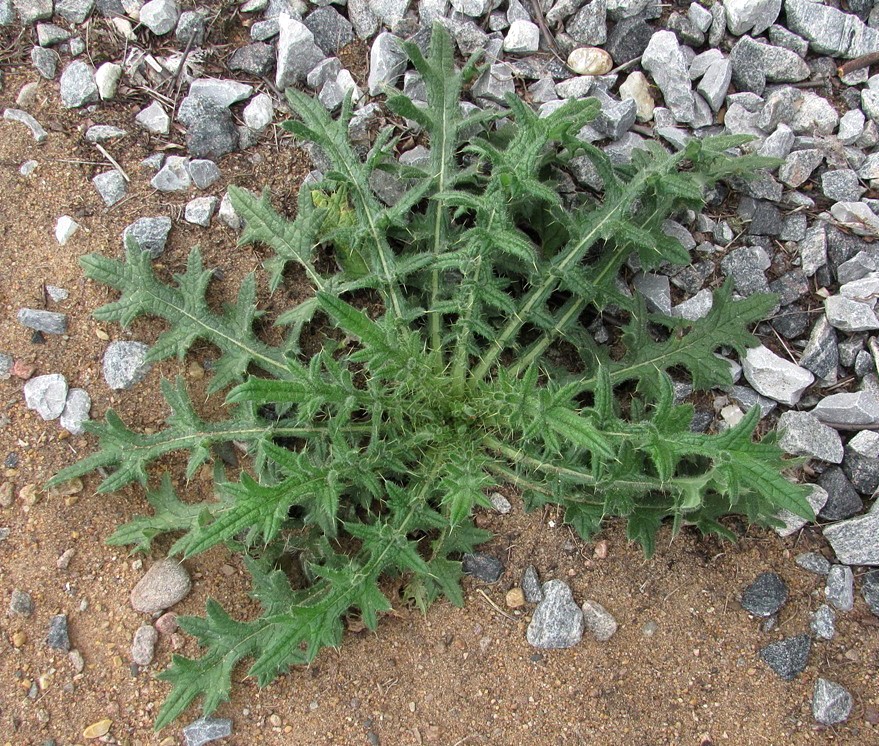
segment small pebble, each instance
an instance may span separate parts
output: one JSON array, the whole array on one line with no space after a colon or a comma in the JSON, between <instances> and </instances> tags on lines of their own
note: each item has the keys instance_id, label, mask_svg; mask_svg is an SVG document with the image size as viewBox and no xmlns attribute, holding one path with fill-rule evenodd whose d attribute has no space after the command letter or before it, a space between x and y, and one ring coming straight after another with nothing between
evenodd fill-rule
<instances>
[{"instance_id":1,"label":"small pebble","mask_svg":"<svg viewBox=\"0 0 879 746\"><path fill-rule=\"evenodd\" d=\"M71 649L68 630L67 616L62 614L53 616L50 621L50 625L46 640L47 645L51 648L67 652Z\"/></svg>"},{"instance_id":2,"label":"small pebble","mask_svg":"<svg viewBox=\"0 0 879 746\"><path fill-rule=\"evenodd\" d=\"M106 718L90 725L83 731L83 739L90 740L100 738L108 734L113 722L111 719Z\"/></svg>"},{"instance_id":3,"label":"small pebble","mask_svg":"<svg viewBox=\"0 0 879 746\"><path fill-rule=\"evenodd\" d=\"M17 616L30 617L34 611L34 605L33 600L30 594L24 591L15 588L12 592L9 607L9 614Z\"/></svg>"},{"instance_id":4,"label":"small pebble","mask_svg":"<svg viewBox=\"0 0 879 746\"><path fill-rule=\"evenodd\" d=\"M525 598L523 590L520 588L514 588L507 591L505 598L507 607L514 609L519 608L525 604Z\"/></svg>"},{"instance_id":5,"label":"small pebble","mask_svg":"<svg viewBox=\"0 0 879 746\"><path fill-rule=\"evenodd\" d=\"M154 655L155 645L158 638L158 632L152 625L143 625L136 631L131 650L131 657L133 662L140 666L147 666L152 662Z\"/></svg>"}]
</instances>

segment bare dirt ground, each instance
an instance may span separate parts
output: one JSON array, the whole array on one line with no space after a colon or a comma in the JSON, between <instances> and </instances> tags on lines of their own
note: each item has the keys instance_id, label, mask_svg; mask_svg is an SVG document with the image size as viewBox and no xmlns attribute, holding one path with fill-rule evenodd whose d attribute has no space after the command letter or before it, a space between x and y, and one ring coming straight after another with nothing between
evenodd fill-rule
<instances>
[{"instance_id":1,"label":"bare dirt ground","mask_svg":"<svg viewBox=\"0 0 879 746\"><path fill-rule=\"evenodd\" d=\"M401 605L383 620L376 634L348 632L341 650L323 652L309 669L294 671L262 691L241 671L231 700L216 713L235 721L230 744L442 744L627 744L879 744L879 623L858 596L854 611L839 615L835 640L815 643L805 672L785 683L761 662L756 651L771 641L808 630L808 615L823 602L823 580L796 567L792 555L809 549L833 556L817 530L810 528L787 540L730 522L743 536L736 546L686 533L671 542L665 530L650 562L628 543L619 525L610 525L600 538L607 541L607 557L599 558L551 513L525 515L517 503L509 516L486 515L480 520L497 535L486 550L505 559L506 572L495 586L467 580L465 609L439 602L426 617ZM169 687L154 676L169 663L175 640L160 637L154 664L139 671L129 661L134 631L147 620L128 605L129 590L170 542L159 542L151 558L133 557L103 542L117 525L148 509L140 488L109 496L93 494L98 481L91 476L77 496L40 495L34 505L24 492L95 447L91 436L65 438L57 422L45 422L25 407L20 378L0 381L0 461L15 453L18 465L0 470L1 479L14 485L14 503L0 510L0 525L11 531L0 547L0 745L85 744L83 729L104 717L113 720L106 744L181 744L180 726L200 714L192 707L185 720L155 735L151 723ZM107 210L89 180L108 165L84 137L89 115L61 110L56 87L28 68L8 69L0 107L11 106L24 82L39 81L38 103L31 111L51 132L47 143L37 146L23 126L0 120L0 304L0 349L33 366L35 374L59 372L91 394L95 419L112 405L132 427L157 428L167 412L157 391L160 378L186 374L197 402L204 401L200 367L216 353L205 345L183 362L157 364L145 381L129 392L112 393L101 378L100 363L108 338L152 341L161 329L159 322L138 322L129 330L96 323L90 313L114 293L84 279L76 260L90 251L119 256L122 228L140 216L171 215L176 221L161 265L170 272L182 268L191 245L200 244L208 263L226 273L215 297L233 293L242 275L259 267L259 251L236 247L234 232L221 225L206 230L177 220L188 196L154 193L140 161L156 147L130 120L143 102L125 101L99 110L95 121L124 126L130 135L106 146L131 177L129 199ZM537 651L524 641L529 612L506 609L504 596L533 562L544 579L565 578L578 600L596 599L616 616L621 629L607 644L589 640L565 651ZM209 191L221 196L229 182L255 188L267 182L287 207L308 167L299 151L270 136L260 147L221 160L224 179ZM235 617L255 614L244 567L222 548L186 562L194 581L193 593L173 610L183 614L201 614L207 597L216 598ZM792 591L775 629L764 633L737 602L742 588L764 569L780 572ZM850 721L834 729L815 725L809 703L818 676L838 681L855 695ZM44 307L69 314L69 333L36 345L14 316L20 307ZM69 619L71 642L86 664L80 674L66 655L45 646L49 619L63 612ZM36 611L29 619L4 614L13 588L32 593ZM181 460L167 462L185 499L206 499L208 481L182 482ZM63 248L52 235L58 216L71 214L84 228ZM69 289L67 301L45 304L45 283ZM56 568L58 557L71 548L76 553L66 570ZM28 179L17 170L27 158L40 164ZM194 640L179 637L180 653L198 654Z\"/></svg>"}]
</instances>

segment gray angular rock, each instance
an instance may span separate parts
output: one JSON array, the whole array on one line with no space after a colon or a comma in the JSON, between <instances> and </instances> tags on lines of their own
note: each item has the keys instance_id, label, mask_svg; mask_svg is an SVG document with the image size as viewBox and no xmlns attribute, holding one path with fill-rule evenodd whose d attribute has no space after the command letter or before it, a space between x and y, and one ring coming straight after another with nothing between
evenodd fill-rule
<instances>
[{"instance_id":1,"label":"gray angular rock","mask_svg":"<svg viewBox=\"0 0 879 746\"><path fill-rule=\"evenodd\" d=\"M797 188L807 181L811 176L813 172L824 160L824 153L817 149L804 149L791 152L787 157L784 164L779 168L778 177L787 187Z\"/></svg>"},{"instance_id":2,"label":"gray angular rock","mask_svg":"<svg viewBox=\"0 0 879 746\"><path fill-rule=\"evenodd\" d=\"M230 57L227 64L231 71L241 71L257 77L261 77L269 74L275 65L275 50L271 45L261 42L255 42L240 48L236 49Z\"/></svg>"},{"instance_id":3,"label":"gray angular rock","mask_svg":"<svg viewBox=\"0 0 879 746\"><path fill-rule=\"evenodd\" d=\"M871 612L875 615L879 617L879 571L873 570L864 574L862 581L862 595Z\"/></svg>"},{"instance_id":4,"label":"gray angular rock","mask_svg":"<svg viewBox=\"0 0 879 746\"><path fill-rule=\"evenodd\" d=\"M696 91L702 95L714 112L719 111L726 97L732 77L732 65L729 59L725 58L716 61L710 65L697 85Z\"/></svg>"},{"instance_id":5,"label":"gray angular rock","mask_svg":"<svg viewBox=\"0 0 879 746\"><path fill-rule=\"evenodd\" d=\"M8 380L11 376L11 371L14 364L14 360L12 356L5 353L0 353L0 380Z\"/></svg>"},{"instance_id":6,"label":"gray angular rock","mask_svg":"<svg viewBox=\"0 0 879 746\"><path fill-rule=\"evenodd\" d=\"M813 51L838 57L852 58L876 51L879 47L879 31L868 27L855 16L831 7L807 0L785 0L785 9L788 29L808 40Z\"/></svg>"},{"instance_id":7,"label":"gray angular rock","mask_svg":"<svg viewBox=\"0 0 879 746\"><path fill-rule=\"evenodd\" d=\"M526 601L530 603L539 603L543 598L543 592L536 568L532 565L528 565L525 569L523 573L521 584Z\"/></svg>"},{"instance_id":8,"label":"gray angular rock","mask_svg":"<svg viewBox=\"0 0 879 746\"><path fill-rule=\"evenodd\" d=\"M835 634L835 611L829 606L823 603L810 617L810 628L813 634L818 638L826 640L832 639Z\"/></svg>"},{"instance_id":9,"label":"gray angular rock","mask_svg":"<svg viewBox=\"0 0 879 746\"><path fill-rule=\"evenodd\" d=\"M110 388L115 390L128 389L141 381L148 373L152 365L145 360L150 347L145 344L131 341L114 341L108 345L103 357L102 369L104 380Z\"/></svg>"},{"instance_id":10,"label":"gray angular rock","mask_svg":"<svg viewBox=\"0 0 879 746\"><path fill-rule=\"evenodd\" d=\"M463 556L462 565L463 572L487 583L493 583L498 581L503 573L503 565L501 561L495 557L482 553L468 553Z\"/></svg>"},{"instance_id":11,"label":"gray angular rock","mask_svg":"<svg viewBox=\"0 0 879 746\"><path fill-rule=\"evenodd\" d=\"M757 41L749 36L743 36L735 45L731 51L730 58L732 69L732 78L740 90L751 91L759 95L763 93L767 82L797 82L808 78L810 73L808 66L803 59L790 50Z\"/></svg>"},{"instance_id":12,"label":"gray angular rock","mask_svg":"<svg viewBox=\"0 0 879 746\"><path fill-rule=\"evenodd\" d=\"M12 0L0 0L0 26L10 26L16 21L16 15Z\"/></svg>"},{"instance_id":13,"label":"gray angular rock","mask_svg":"<svg viewBox=\"0 0 879 746\"><path fill-rule=\"evenodd\" d=\"M351 22L332 7L326 6L314 10L302 20L304 25L310 29L313 35L314 43L327 55L335 55L344 47L353 42L356 37Z\"/></svg>"},{"instance_id":14,"label":"gray angular rock","mask_svg":"<svg viewBox=\"0 0 879 746\"><path fill-rule=\"evenodd\" d=\"M583 612L574 600L569 586L561 580L551 580L544 583L542 587L543 598L534 610L526 634L527 642L535 647L546 649L558 649L571 647L579 643L582 638L584 627Z\"/></svg>"},{"instance_id":15,"label":"gray angular rock","mask_svg":"<svg viewBox=\"0 0 879 746\"><path fill-rule=\"evenodd\" d=\"M42 47L47 47L56 45L68 40L71 35L69 31L55 24L47 23L39 23L37 26L37 36L38 44Z\"/></svg>"},{"instance_id":16,"label":"gray angular rock","mask_svg":"<svg viewBox=\"0 0 879 746\"><path fill-rule=\"evenodd\" d=\"M57 70L60 58L56 51L37 46L34 46L31 51L30 56L32 64L42 77L48 80L53 80L57 74Z\"/></svg>"},{"instance_id":17,"label":"gray angular rock","mask_svg":"<svg viewBox=\"0 0 879 746\"><path fill-rule=\"evenodd\" d=\"M280 29L278 17L255 22L251 27L250 32L251 40L256 41L265 42L279 35Z\"/></svg>"},{"instance_id":18,"label":"gray angular rock","mask_svg":"<svg viewBox=\"0 0 879 746\"><path fill-rule=\"evenodd\" d=\"M308 73L327 55L315 44L313 32L303 22L283 12L278 18L279 30L276 64L276 85L281 91L294 84L304 82Z\"/></svg>"},{"instance_id":19,"label":"gray angular rock","mask_svg":"<svg viewBox=\"0 0 879 746\"><path fill-rule=\"evenodd\" d=\"M764 273L771 265L771 261L765 250L758 246L750 246L736 249L725 256L721 263L721 267L725 275L732 278L737 292L744 296L749 296L755 293L769 292L769 285ZM747 202L747 198L741 200L740 204Z\"/></svg>"},{"instance_id":20,"label":"gray angular rock","mask_svg":"<svg viewBox=\"0 0 879 746\"><path fill-rule=\"evenodd\" d=\"M505 63L497 63L489 66L473 85L471 89L472 95L477 98L500 103L504 102L506 93L515 92L515 86L512 69Z\"/></svg>"},{"instance_id":21,"label":"gray angular rock","mask_svg":"<svg viewBox=\"0 0 879 746\"><path fill-rule=\"evenodd\" d=\"M240 101L247 100L253 93L253 86L232 80L215 78L199 78L192 81L189 88L189 96L194 96L211 102L222 107L228 107Z\"/></svg>"},{"instance_id":22,"label":"gray angular rock","mask_svg":"<svg viewBox=\"0 0 879 746\"><path fill-rule=\"evenodd\" d=\"M666 105L672 112L677 122L691 122L695 116L695 102L689 78L687 61L675 35L668 31L659 31L653 34L642 56L641 64L644 69L650 72L655 82L662 92Z\"/></svg>"},{"instance_id":23,"label":"gray angular rock","mask_svg":"<svg viewBox=\"0 0 879 746\"><path fill-rule=\"evenodd\" d=\"M208 227L213 216L218 208L219 200L216 196L207 196L192 199L186 205L184 212L184 218L186 222L204 227Z\"/></svg>"},{"instance_id":24,"label":"gray angular rock","mask_svg":"<svg viewBox=\"0 0 879 746\"><path fill-rule=\"evenodd\" d=\"M175 0L149 0L140 10L139 17L140 23L144 25L154 34L159 36L167 34L175 28L179 18L179 9Z\"/></svg>"},{"instance_id":25,"label":"gray angular rock","mask_svg":"<svg viewBox=\"0 0 879 746\"><path fill-rule=\"evenodd\" d=\"M177 119L187 126L186 140L188 152L194 157L216 159L236 150L238 146L238 132L235 126L229 109L210 100L191 95L183 100L178 110Z\"/></svg>"},{"instance_id":26,"label":"gray angular rock","mask_svg":"<svg viewBox=\"0 0 879 746\"><path fill-rule=\"evenodd\" d=\"M169 156L163 165L149 183L160 192L186 191L191 186L192 180L188 168L188 159L182 156Z\"/></svg>"},{"instance_id":27,"label":"gray angular rock","mask_svg":"<svg viewBox=\"0 0 879 746\"><path fill-rule=\"evenodd\" d=\"M829 572L831 564L824 556L814 552L807 552L799 554L795 558L795 563L800 567L815 574L826 576Z\"/></svg>"},{"instance_id":28,"label":"gray angular rock","mask_svg":"<svg viewBox=\"0 0 879 746\"><path fill-rule=\"evenodd\" d=\"M862 494L871 495L879 488L879 432L864 430L855 435L845 446L845 455L842 468L854 488Z\"/></svg>"},{"instance_id":29,"label":"gray angular rock","mask_svg":"<svg viewBox=\"0 0 879 746\"><path fill-rule=\"evenodd\" d=\"M167 558L154 563L135 586L130 595L130 603L135 610L143 613L150 614L170 608L187 596L191 589L191 583L188 573L181 563L173 559Z\"/></svg>"},{"instance_id":30,"label":"gray angular rock","mask_svg":"<svg viewBox=\"0 0 879 746\"><path fill-rule=\"evenodd\" d=\"M370 67L367 85L369 94L375 96L382 92L385 86L394 86L407 67L407 58L401 46L399 39L391 33L383 32L376 37L370 49Z\"/></svg>"},{"instance_id":31,"label":"gray angular rock","mask_svg":"<svg viewBox=\"0 0 879 746\"><path fill-rule=\"evenodd\" d=\"M852 695L842 686L832 681L822 678L818 678L815 685L812 702L812 710L813 716L817 722L826 725L832 725L843 722L848 719L853 705Z\"/></svg>"},{"instance_id":32,"label":"gray angular rock","mask_svg":"<svg viewBox=\"0 0 879 746\"><path fill-rule=\"evenodd\" d=\"M46 639L46 643L50 648L66 652L70 651L71 647L69 635L67 615L62 614L51 616L48 633Z\"/></svg>"},{"instance_id":33,"label":"gray angular rock","mask_svg":"<svg viewBox=\"0 0 879 746\"><path fill-rule=\"evenodd\" d=\"M838 202L833 204L830 210L832 216L841 226L847 228L855 234L861 236L879 236L879 218L865 202Z\"/></svg>"},{"instance_id":34,"label":"gray angular rock","mask_svg":"<svg viewBox=\"0 0 879 746\"><path fill-rule=\"evenodd\" d=\"M94 7L94 0L55 0L54 7L55 13L71 23L76 24L80 24L84 22L91 13Z\"/></svg>"},{"instance_id":35,"label":"gray angular rock","mask_svg":"<svg viewBox=\"0 0 879 746\"><path fill-rule=\"evenodd\" d=\"M347 14L359 38L365 40L371 38L376 32L380 24L380 20L372 10L368 0L348 0L347 7ZM445 15L445 10L443 10L442 17Z\"/></svg>"},{"instance_id":36,"label":"gray angular rock","mask_svg":"<svg viewBox=\"0 0 879 746\"><path fill-rule=\"evenodd\" d=\"M258 95L247 105L242 113L245 125L256 132L262 132L271 123L274 113L273 103L271 97L267 93L262 93Z\"/></svg>"},{"instance_id":37,"label":"gray angular rock","mask_svg":"<svg viewBox=\"0 0 879 746\"><path fill-rule=\"evenodd\" d=\"M206 12L197 10L191 11L192 10L181 13L176 25L175 32L175 37L178 43L185 48L188 44L191 48L198 48L204 43L207 30L207 23Z\"/></svg>"},{"instance_id":38,"label":"gray angular rock","mask_svg":"<svg viewBox=\"0 0 879 746\"><path fill-rule=\"evenodd\" d=\"M92 125L86 132L85 138L88 142L95 143L100 143L124 137L128 134L126 130L117 127L106 125Z\"/></svg>"},{"instance_id":39,"label":"gray angular rock","mask_svg":"<svg viewBox=\"0 0 879 746\"><path fill-rule=\"evenodd\" d=\"M836 130L839 120L839 115L834 104L830 101L809 91L803 91L799 97L799 104L794 110L789 123L794 132L798 134L815 135L815 134L830 135Z\"/></svg>"},{"instance_id":40,"label":"gray angular rock","mask_svg":"<svg viewBox=\"0 0 879 746\"><path fill-rule=\"evenodd\" d=\"M37 412L43 420L47 421L59 418L64 409L68 390L66 378L61 374L48 374L32 378L24 384L24 394L27 407Z\"/></svg>"},{"instance_id":41,"label":"gray angular rock","mask_svg":"<svg viewBox=\"0 0 879 746\"><path fill-rule=\"evenodd\" d=\"M606 0L592 0L592 2L582 4L565 25L566 32L579 44L594 46L603 45L607 39L607 29L606 16L607 4Z\"/></svg>"},{"instance_id":42,"label":"gray angular rock","mask_svg":"<svg viewBox=\"0 0 879 746\"><path fill-rule=\"evenodd\" d=\"M135 122L140 126L149 132L155 134L167 135L170 130L170 118L162 106L158 101L155 101L139 112L135 117Z\"/></svg>"},{"instance_id":43,"label":"gray angular rock","mask_svg":"<svg viewBox=\"0 0 879 746\"><path fill-rule=\"evenodd\" d=\"M807 230L806 236L799 244L802 271L808 277L812 276L827 263L827 240L826 227L824 221L819 221Z\"/></svg>"},{"instance_id":44,"label":"gray angular rock","mask_svg":"<svg viewBox=\"0 0 879 746\"><path fill-rule=\"evenodd\" d=\"M650 42L654 30L640 17L630 17L617 22L608 35L607 41L604 48L611 56L615 65L621 65L642 55Z\"/></svg>"},{"instance_id":45,"label":"gray angular rock","mask_svg":"<svg viewBox=\"0 0 879 746\"><path fill-rule=\"evenodd\" d=\"M749 349L743 361L743 372L747 381L759 393L783 404L794 406L799 400L802 394L814 381L812 373L778 356L760 344L759 346Z\"/></svg>"},{"instance_id":46,"label":"gray angular rock","mask_svg":"<svg viewBox=\"0 0 879 746\"><path fill-rule=\"evenodd\" d=\"M828 494L828 498L819 515L823 519L829 521L837 521L852 517L863 510L863 502L849 481L842 469L838 467L830 467L821 474L818 482Z\"/></svg>"},{"instance_id":47,"label":"gray angular rock","mask_svg":"<svg viewBox=\"0 0 879 746\"><path fill-rule=\"evenodd\" d=\"M741 600L741 604L745 610L758 617L769 617L775 614L787 600L788 594L788 588L780 576L772 572L763 572L744 590Z\"/></svg>"},{"instance_id":48,"label":"gray angular rock","mask_svg":"<svg viewBox=\"0 0 879 746\"><path fill-rule=\"evenodd\" d=\"M825 316L820 316L811 332L809 340L802 354L799 362L800 366L812 372L817 378L825 379L835 375L839 359L836 332Z\"/></svg>"},{"instance_id":49,"label":"gray angular rock","mask_svg":"<svg viewBox=\"0 0 879 746\"><path fill-rule=\"evenodd\" d=\"M811 412L820 420L838 429L860 429L864 427L879 424L879 396L870 391L855 392L834 394L823 398Z\"/></svg>"},{"instance_id":50,"label":"gray angular rock","mask_svg":"<svg viewBox=\"0 0 879 746\"><path fill-rule=\"evenodd\" d=\"M823 530L824 535L831 545L839 562L848 565L879 565L879 511L873 510L866 514L827 526Z\"/></svg>"},{"instance_id":51,"label":"gray angular rock","mask_svg":"<svg viewBox=\"0 0 879 746\"><path fill-rule=\"evenodd\" d=\"M220 179L221 175L220 169L214 161L207 159L193 159L188 165L188 171L192 181L198 189L206 189Z\"/></svg>"},{"instance_id":52,"label":"gray angular rock","mask_svg":"<svg viewBox=\"0 0 879 746\"><path fill-rule=\"evenodd\" d=\"M36 309L23 308L18 311L17 316L18 322L24 326L31 329L50 334L65 334L67 330L67 318L66 314Z\"/></svg>"},{"instance_id":53,"label":"gray angular rock","mask_svg":"<svg viewBox=\"0 0 879 746\"><path fill-rule=\"evenodd\" d=\"M538 26L530 21L526 20L516 20L511 25L504 39L503 48L506 52L517 54L524 54L537 52L540 44L540 32Z\"/></svg>"},{"instance_id":54,"label":"gray angular rock","mask_svg":"<svg viewBox=\"0 0 879 746\"><path fill-rule=\"evenodd\" d=\"M857 172L851 169L836 169L823 172L820 180L822 192L828 199L835 201L856 201L860 199L865 189L861 187Z\"/></svg>"},{"instance_id":55,"label":"gray angular rock","mask_svg":"<svg viewBox=\"0 0 879 746\"><path fill-rule=\"evenodd\" d=\"M829 323L835 328L847 332L858 332L879 329L879 320L870 304L850 299L843 296L839 295L827 298L824 305L825 313Z\"/></svg>"},{"instance_id":56,"label":"gray angular rock","mask_svg":"<svg viewBox=\"0 0 879 746\"><path fill-rule=\"evenodd\" d=\"M725 0L723 5L726 15L727 28L732 35L739 36L749 32L756 36L760 35L774 23L780 12L783 0Z\"/></svg>"},{"instance_id":57,"label":"gray angular rock","mask_svg":"<svg viewBox=\"0 0 879 746\"><path fill-rule=\"evenodd\" d=\"M638 273L633 280L633 285L636 291L644 297L647 307L652 311L669 315L671 311L671 295L669 279L666 275Z\"/></svg>"},{"instance_id":58,"label":"gray angular rock","mask_svg":"<svg viewBox=\"0 0 879 746\"><path fill-rule=\"evenodd\" d=\"M101 173L92 178L92 182L107 207L112 206L124 198L127 193L128 187L128 183L124 175L117 168L113 170Z\"/></svg>"},{"instance_id":59,"label":"gray angular rock","mask_svg":"<svg viewBox=\"0 0 879 746\"><path fill-rule=\"evenodd\" d=\"M777 429L783 433L778 445L786 452L792 455L804 455L820 459L832 463L837 464L842 462L844 453L841 439L837 431L823 424L812 414L805 412L788 411L782 414L778 422Z\"/></svg>"},{"instance_id":60,"label":"gray angular rock","mask_svg":"<svg viewBox=\"0 0 879 746\"><path fill-rule=\"evenodd\" d=\"M614 635L618 628L618 624L614 617L599 603L588 599L581 607L584 620L585 630L589 632L598 642L606 642Z\"/></svg>"},{"instance_id":61,"label":"gray angular rock","mask_svg":"<svg viewBox=\"0 0 879 746\"><path fill-rule=\"evenodd\" d=\"M139 666L148 666L152 661L154 656L155 646L158 639L158 631L151 625L142 625L135 633L131 649L131 656L132 662Z\"/></svg>"},{"instance_id":62,"label":"gray angular rock","mask_svg":"<svg viewBox=\"0 0 879 746\"><path fill-rule=\"evenodd\" d=\"M791 681L804 670L808 662L809 653L811 648L811 640L807 634L799 634L768 645L762 648L759 653L762 660L777 674L786 681Z\"/></svg>"},{"instance_id":63,"label":"gray angular rock","mask_svg":"<svg viewBox=\"0 0 879 746\"><path fill-rule=\"evenodd\" d=\"M212 741L228 737L232 734L232 719L207 717L203 717L182 728L185 740L185 746L202 746Z\"/></svg>"},{"instance_id":64,"label":"gray angular rock","mask_svg":"<svg viewBox=\"0 0 879 746\"><path fill-rule=\"evenodd\" d=\"M19 589L13 589L10 599L8 610L9 614L15 616L30 617L34 611L34 603L30 594Z\"/></svg>"},{"instance_id":65,"label":"gray angular rock","mask_svg":"<svg viewBox=\"0 0 879 746\"><path fill-rule=\"evenodd\" d=\"M824 592L829 603L839 611L848 612L854 607L854 595L853 574L851 568L845 565L832 565L829 571Z\"/></svg>"},{"instance_id":66,"label":"gray angular rock","mask_svg":"<svg viewBox=\"0 0 879 746\"><path fill-rule=\"evenodd\" d=\"M93 68L83 61L75 60L67 66L61 76L60 85L61 100L63 108L79 108L99 101L99 92L95 81Z\"/></svg>"},{"instance_id":67,"label":"gray angular rock","mask_svg":"<svg viewBox=\"0 0 879 746\"><path fill-rule=\"evenodd\" d=\"M123 246L127 247L132 244L141 250L149 253L152 258L156 258L163 253L172 225L171 217L163 216L141 218L126 227L122 234Z\"/></svg>"},{"instance_id":68,"label":"gray angular rock","mask_svg":"<svg viewBox=\"0 0 879 746\"><path fill-rule=\"evenodd\" d=\"M81 435L84 431L83 424L90 419L91 398L85 390L80 388L73 388L68 391L64 408L60 416L60 425L72 435Z\"/></svg>"},{"instance_id":69,"label":"gray angular rock","mask_svg":"<svg viewBox=\"0 0 879 746\"><path fill-rule=\"evenodd\" d=\"M53 0L12 0L20 20L23 25L31 25L41 20L47 20L51 18L53 11Z\"/></svg>"}]
</instances>

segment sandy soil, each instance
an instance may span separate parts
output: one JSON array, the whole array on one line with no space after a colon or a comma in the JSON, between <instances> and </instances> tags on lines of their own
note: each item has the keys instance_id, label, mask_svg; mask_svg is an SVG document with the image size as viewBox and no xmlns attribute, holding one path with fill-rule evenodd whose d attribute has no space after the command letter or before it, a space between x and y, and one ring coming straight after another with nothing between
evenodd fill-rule
<instances>
[{"instance_id":1,"label":"sandy soil","mask_svg":"<svg viewBox=\"0 0 879 746\"><path fill-rule=\"evenodd\" d=\"M497 534L486 550L504 558L507 572L493 586L467 580L464 610L439 602L426 617L402 606L382 621L377 634L349 632L340 651L324 651L310 668L293 672L261 692L242 670L231 701L217 713L235 720L230 744L627 744L879 744L879 623L858 596L854 612L838 616L836 639L815 644L806 672L787 684L761 663L756 651L770 641L808 630L808 615L822 603L823 581L793 565L793 554L810 549L833 556L818 532L810 528L787 540L730 522L743 536L734 547L687 533L671 542L664 531L654 558L647 562L614 523L599 537L607 542L606 558L573 536L553 512L525 515L517 503L509 516L484 515L479 520ZM139 672L129 661L133 632L146 621L127 602L130 589L170 542L159 542L151 558L132 557L103 543L116 526L148 508L137 487L112 496L94 495L95 478L76 496L45 495L28 505L26 486L43 484L56 470L91 451L92 437L64 437L57 422L44 422L24 405L21 379L0 380L0 461L15 453L19 464L2 470L2 481L14 485L15 502L0 512L0 525L11 531L0 547L0 744L84 744L83 729L104 717L113 720L107 744L180 744L180 723L156 735L150 725L168 687L153 677L168 664L175 641L190 656L198 651L191 638L160 639L154 664ZM168 249L159 262L168 272L182 268L190 246L200 244L208 262L226 273L215 298L230 297L242 275L259 267L261 250L236 247L234 233L220 224L208 230L177 222L188 196L153 193L139 161L160 146L132 126L132 116L147 100L135 93L97 111L93 121L127 127L129 137L106 146L132 178L128 200L106 210L89 179L108 166L83 136L90 115L61 110L55 85L15 67L8 69L0 107L10 106L24 82L39 81L38 103L30 111L51 131L47 143L37 146L22 125L0 120L0 303L0 349L33 366L35 374L59 372L91 394L96 419L111 405L133 427L157 428L166 413L158 397L159 379L185 373L197 402L204 401L198 367L216 353L205 345L183 361L158 364L145 381L130 392L112 393L101 380L100 361L108 339L154 340L162 324L140 321L129 330L96 323L89 314L114 293L83 279L76 260L89 251L120 255L122 228L142 215L170 215L176 219ZM531 609L506 610L504 597L530 562L547 578L569 580L577 600L596 599L616 616L621 629L608 643L585 640L572 650L535 651L523 639ZM269 182L280 205L289 206L308 163L278 132L254 150L222 159L223 180L208 191L221 196L229 182L255 188ZM200 615L209 596L243 619L255 613L244 567L223 548L186 563L194 579L193 593L173 610ZM766 633L737 603L742 588L764 569L780 572L792 592L775 629ZM810 712L811 693L819 675L841 683L855 695L850 721L834 730L815 725ZM20 307L45 307L69 315L69 334L36 345L14 317ZM44 642L50 616L68 614L72 644L85 661L83 672ZM13 588L32 593L36 612L28 619L4 614ZM166 462L187 500L209 497L205 479L183 484L180 459ZM63 248L53 236L56 218L71 214L84 228ZM45 305L45 283L69 289L67 301ZM31 178L19 176L18 166L31 157L40 164ZM76 552L66 571L56 568L58 557L71 548ZM283 292L271 302L283 309Z\"/></svg>"}]
</instances>

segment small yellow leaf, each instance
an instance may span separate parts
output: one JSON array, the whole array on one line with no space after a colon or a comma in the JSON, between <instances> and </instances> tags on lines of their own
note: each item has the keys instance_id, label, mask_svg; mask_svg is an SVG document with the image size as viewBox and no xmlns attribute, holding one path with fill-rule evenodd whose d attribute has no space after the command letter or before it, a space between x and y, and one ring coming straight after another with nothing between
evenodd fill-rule
<instances>
[{"instance_id":1,"label":"small yellow leaf","mask_svg":"<svg viewBox=\"0 0 879 746\"><path fill-rule=\"evenodd\" d=\"M95 739L106 735L110 730L113 721L110 719L103 719L87 727L83 732L83 738L88 739Z\"/></svg>"}]
</instances>

